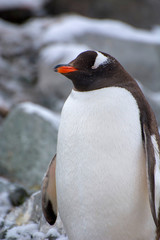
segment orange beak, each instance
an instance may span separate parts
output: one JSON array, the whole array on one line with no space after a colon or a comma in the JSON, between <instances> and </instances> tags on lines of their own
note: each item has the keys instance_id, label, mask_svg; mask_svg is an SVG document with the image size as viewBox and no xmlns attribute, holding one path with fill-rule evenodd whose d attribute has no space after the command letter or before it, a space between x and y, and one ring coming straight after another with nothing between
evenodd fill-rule
<instances>
[{"instance_id":1,"label":"orange beak","mask_svg":"<svg viewBox=\"0 0 160 240\"><path fill-rule=\"evenodd\" d=\"M69 65L60 65L62 64L55 66L54 70L59 73L63 74L73 72L79 70Z\"/></svg>"}]
</instances>

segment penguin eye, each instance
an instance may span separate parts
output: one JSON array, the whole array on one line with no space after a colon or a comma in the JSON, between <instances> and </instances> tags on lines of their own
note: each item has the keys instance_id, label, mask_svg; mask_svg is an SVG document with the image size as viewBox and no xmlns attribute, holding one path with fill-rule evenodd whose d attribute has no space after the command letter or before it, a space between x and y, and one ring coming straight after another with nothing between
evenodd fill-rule
<instances>
[{"instance_id":1,"label":"penguin eye","mask_svg":"<svg viewBox=\"0 0 160 240\"><path fill-rule=\"evenodd\" d=\"M106 65L108 61L109 62L110 61L108 57L97 51L96 50L97 55L95 59L94 65L90 68L95 69L97 68L101 65Z\"/></svg>"}]
</instances>

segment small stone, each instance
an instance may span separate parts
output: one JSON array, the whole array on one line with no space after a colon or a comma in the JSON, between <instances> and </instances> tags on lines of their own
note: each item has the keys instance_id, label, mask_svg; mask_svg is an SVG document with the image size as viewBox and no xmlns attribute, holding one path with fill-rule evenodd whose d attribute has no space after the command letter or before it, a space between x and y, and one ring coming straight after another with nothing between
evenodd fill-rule
<instances>
[{"instance_id":1,"label":"small stone","mask_svg":"<svg viewBox=\"0 0 160 240\"><path fill-rule=\"evenodd\" d=\"M23 204L25 200L29 197L29 193L22 187L17 187L17 188L10 192L9 195L9 199L11 202L13 206L18 206Z\"/></svg>"}]
</instances>

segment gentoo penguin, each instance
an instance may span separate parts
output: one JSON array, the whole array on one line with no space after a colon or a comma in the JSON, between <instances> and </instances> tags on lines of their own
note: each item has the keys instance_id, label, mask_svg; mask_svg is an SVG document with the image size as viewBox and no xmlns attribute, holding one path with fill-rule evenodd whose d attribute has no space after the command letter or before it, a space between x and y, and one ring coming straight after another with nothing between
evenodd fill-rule
<instances>
[{"instance_id":1,"label":"gentoo penguin","mask_svg":"<svg viewBox=\"0 0 160 240\"><path fill-rule=\"evenodd\" d=\"M160 236L160 215L159 211L160 191L160 137L158 131L157 123L153 112L136 82L125 70L117 60L108 54L98 51L85 51L68 64L55 66L55 71L62 74L73 81L73 88L63 107L58 135L57 152L56 156L51 163L44 179L42 191L42 205L44 214L47 220L50 224L54 224L57 214L57 208L64 225L67 234L70 240L159 240Z\"/></svg>"}]
</instances>

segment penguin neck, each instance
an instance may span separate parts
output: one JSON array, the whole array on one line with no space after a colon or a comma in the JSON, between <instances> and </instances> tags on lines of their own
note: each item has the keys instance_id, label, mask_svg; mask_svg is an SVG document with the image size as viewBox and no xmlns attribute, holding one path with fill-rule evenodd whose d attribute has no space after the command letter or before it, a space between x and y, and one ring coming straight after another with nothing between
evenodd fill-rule
<instances>
[{"instance_id":1,"label":"penguin neck","mask_svg":"<svg viewBox=\"0 0 160 240\"><path fill-rule=\"evenodd\" d=\"M101 78L99 77L94 78L92 77L88 78L84 78L82 77L78 79L71 79L73 83L74 87L74 90L82 92L89 91L97 90L100 89L110 87L122 87L124 88L134 83L134 81L130 75L125 72L124 72L125 70L121 72L121 74L116 74L114 75Z\"/></svg>"}]
</instances>

